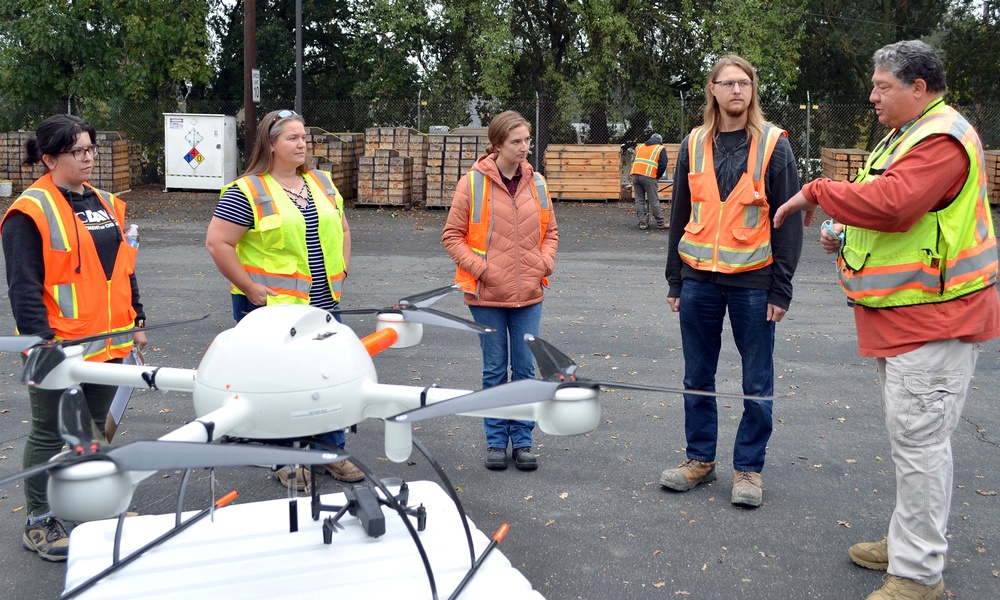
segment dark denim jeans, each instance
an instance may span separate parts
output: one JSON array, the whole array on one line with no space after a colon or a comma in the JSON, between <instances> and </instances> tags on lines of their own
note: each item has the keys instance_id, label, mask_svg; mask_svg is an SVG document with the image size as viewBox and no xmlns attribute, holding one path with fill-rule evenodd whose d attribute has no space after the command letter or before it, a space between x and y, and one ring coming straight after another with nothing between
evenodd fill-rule
<instances>
[{"instance_id":1,"label":"dark denim jeans","mask_svg":"<svg viewBox=\"0 0 1000 600\"><path fill-rule=\"evenodd\" d=\"M231 294L234 319L238 322L250 312L261 307L250 302L246 295L240 294ZM338 430L315 436L317 440L325 445L343 449L346 443L346 437L343 430ZM334 314L334 318L339 322L343 322L339 314Z\"/></svg>"},{"instance_id":2,"label":"dark denim jeans","mask_svg":"<svg viewBox=\"0 0 1000 600\"><path fill-rule=\"evenodd\" d=\"M533 378L535 374L534 358L523 339L525 334L539 335L542 311L542 302L533 305L513 308L469 306L473 320L496 330L492 333L480 334L483 362L482 384L484 389L508 382L508 367L510 371L510 381ZM507 448L509 439L512 448L532 446L532 431L536 423L532 421L484 418L484 429L488 446L495 448Z\"/></svg>"},{"instance_id":3,"label":"dark denim jeans","mask_svg":"<svg viewBox=\"0 0 1000 600\"><path fill-rule=\"evenodd\" d=\"M684 386L689 389L715 391L716 377L724 319L727 309L735 343L742 359L743 394L773 396L773 358L775 323L767 320L768 291L727 286L684 279L681 295L679 316L685 365ZM772 431L772 401L743 400L744 409L734 445L733 462L734 470L762 472L767 444ZM718 409L715 397L685 394L685 426L688 458L706 461L715 461L718 432Z\"/></svg>"}]
</instances>

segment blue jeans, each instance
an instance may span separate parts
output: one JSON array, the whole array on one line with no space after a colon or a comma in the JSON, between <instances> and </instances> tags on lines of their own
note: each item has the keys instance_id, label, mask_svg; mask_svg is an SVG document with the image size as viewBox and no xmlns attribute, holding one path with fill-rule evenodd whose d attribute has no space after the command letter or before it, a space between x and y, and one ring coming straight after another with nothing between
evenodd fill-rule
<instances>
[{"instance_id":1,"label":"blue jeans","mask_svg":"<svg viewBox=\"0 0 1000 600\"><path fill-rule=\"evenodd\" d=\"M534 378L535 374L534 358L524 340L524 334L539 335L542 311L542 302L533 305L513 308L469 306L474 321L495 329L493 333L479 334L483 358L483 368L482 385L484 389L508 383L508 366L510 370L510 381ZM508 419L484 418L484 428L488 447L506 449L509 439L512 448L531 447L534 422Z\"/></svg>"},{"instance_id":2,"label":"blue jeans","mask_svg":"<svg viewBox=\"0 0 1000 600\"><path fill-rule=\"evenodd\" d=\"M773 358L775 323L767 320L767 290L732 287L686 279L681 289L679 317L685 365L684 386L689 389L715 391L715 380L721 346L721 334L725 315L728 309L734 340L742 358L743 394L773 396ZM735 470L762 472L767 444L772 431L772 401L743 400L744 409L734 445L733 466ZM688 458L708 462L715 460L718 432L718 409L715 397L685 394L685 428Z\"/></svg>"},{"instance_id":3,"label":"blue jeans","mask_svg":"<svg viewBox=\"0 0 1000 600\"><path fill-rule=\"evenodd\" d=\"M247 296L240 294L231 294L232 300L233 315L237 323L250 312L261 307L250 302ZM338 430L314 436L317 440L325 445L343 449L346 443L346 437L343 430ZM339 322L343 322L339 314L334 314L334 318Z\"/></svg>"}]
</instances>

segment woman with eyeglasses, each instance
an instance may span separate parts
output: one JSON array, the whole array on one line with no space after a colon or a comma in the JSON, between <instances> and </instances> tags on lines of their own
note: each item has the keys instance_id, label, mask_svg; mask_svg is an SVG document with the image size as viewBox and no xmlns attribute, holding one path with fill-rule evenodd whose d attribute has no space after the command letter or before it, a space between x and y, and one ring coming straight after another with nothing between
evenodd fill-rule
<instances>
[{"instance_id":1,"label":"woman with eyeglasses","mask_svg":"<svg viewBox=\"0 0 1000 600\"><path fill-rule=\"evenodd\" d=\"M552 273L559 239L555 216L544 178L534 171L527 158L531 145L531 124L516 111L505 111L492 118L487 132L489 144L470 172L459 181L442 235L442 243L456 265L456 278L474 320L493 329L494 333L480 334L483 365L482 383L483 389L535 376L534 359L524 339L525 334L539 335L544 290ZM538 466L532 447L534 421L486 418L483 425L487 444L485 468L502 471L508 467L508 445L516 469L533 472Z\"/></svg>"},{"instance_id":2,"label":"woman with eyeglasses","mask_svg":"<svg viewBox=\"0 0 1000 600\"><path fill-rule=\"evenodd\" d=\"M288 304L308 304L326 310L336 310L350 261L351 238L341 196L328 172L308 168L306 164L306 130L303 118L290 109L267 113L258 125L249 163L241 177L224 188L207 232L206 246L220 272L231 282L233 314L237 322L253 310L265 305ZM320 467L336 479L347 482L362 481L365 475L347 459ZM318 436L318 442L343 450L346 441L343 430ZM299 471L295 484L299 490L306 489L305 471ZM287 470L279 470L275 476L285 485L290 486Z\"/></svg>"},{"instance_id":3,"label":"woman with eyeglasses","mask_svg":"<svg viewBox=\"0 0 1000 600\"><path fill-rule=\"evenodd\" d=\"M133 330L146 324L134 272L136 252L124 239L125 203L108 192L94 188L87 182L93 172L96 147L96 130L77 116L57 115L44 120L26 144L25 166L43 163L45 174L25 189L5 214L0 224L10 302L18 333L50 340L67 340L109 333L109 338L84 344L84 359L96 362L120 362L136 343L142 349L147 343L145 332ZM21 544L47 561L66 561L69 541L65 526L50 511L47 495L47 473L24 478L27 522ZM62 451L64 443L59 430L59 402L63 391L28 387L31 421L23 457L24 468L44 463ZM118 387L83 383L82 390L92 417L103 435L107 414Z\"/></svg>"}]
</instances>

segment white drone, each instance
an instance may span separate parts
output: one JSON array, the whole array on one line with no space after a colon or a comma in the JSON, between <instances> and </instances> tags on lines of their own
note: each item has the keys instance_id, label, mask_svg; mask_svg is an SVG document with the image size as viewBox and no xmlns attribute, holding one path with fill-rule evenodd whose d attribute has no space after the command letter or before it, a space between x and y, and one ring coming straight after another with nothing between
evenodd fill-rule
<instances>
[{"instance_id":1,"label":"white drone","mask_svg":"<svg viewBox=\"0 0 1000 600\"><path fill-rule=\"evenodd\" d=\"M79 422L62 432L73 448L45 464L0 479L0 485L42 471L49 471L48 500L54 513L76 522L104 519L122 514L130 504L134 487L158 469L230 466L250 464L320 464L342 459L336 453L279 448L208 444L223 436L260 440L298 438L349 427L369 417L385 420L385 454L394 462L406 461L412 450L411 422L451 414L536 421L541 430L551 435L577 435L596 429L600 419L599 391L601 386L666 392L756 398L749 396L577 379L575 362L542 339L527 338L543 378L518 381L480 391L379 384L371 356L385 349L412 346L420 342L423 324L440 325L478 333L491 332L485 327L427 307L457 288L451 286L416 295L383 309L347 309L340 313L377 313L377 331L360 340L351 328L338 322L330 312L302 305L264 307L250 313L233 328L218 334L196 369L85 362L81 340L51 343L30 335L0 338L0 351L28 351L23 382L47 389L69 389L63 397L83 396L76 384L84 382L141 388L191 392L198 419L154 441L135 442L117 447L93 447L88 451L90 424ZM63 422L72 421L75 409L63 409Z\"/></svg>"}]
</instances>

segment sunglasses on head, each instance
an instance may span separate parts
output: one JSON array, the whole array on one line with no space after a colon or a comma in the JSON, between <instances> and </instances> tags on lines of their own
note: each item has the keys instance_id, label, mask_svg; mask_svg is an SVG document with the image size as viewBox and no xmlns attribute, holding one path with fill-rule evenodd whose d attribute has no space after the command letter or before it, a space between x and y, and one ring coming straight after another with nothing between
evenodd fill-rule
<instances>
[{"instance_id":1,"label":"sunglasses on head","mask_svg":"<svg viewBox=\"0 0 1000 600\"><path fill-rule=\"evenodd\" d=\"M294 110L281 110L274 117L269 125L268 131L270 132L276 122L283 119L294 116L299 116Z\"/></svg>"}]
</instances>

